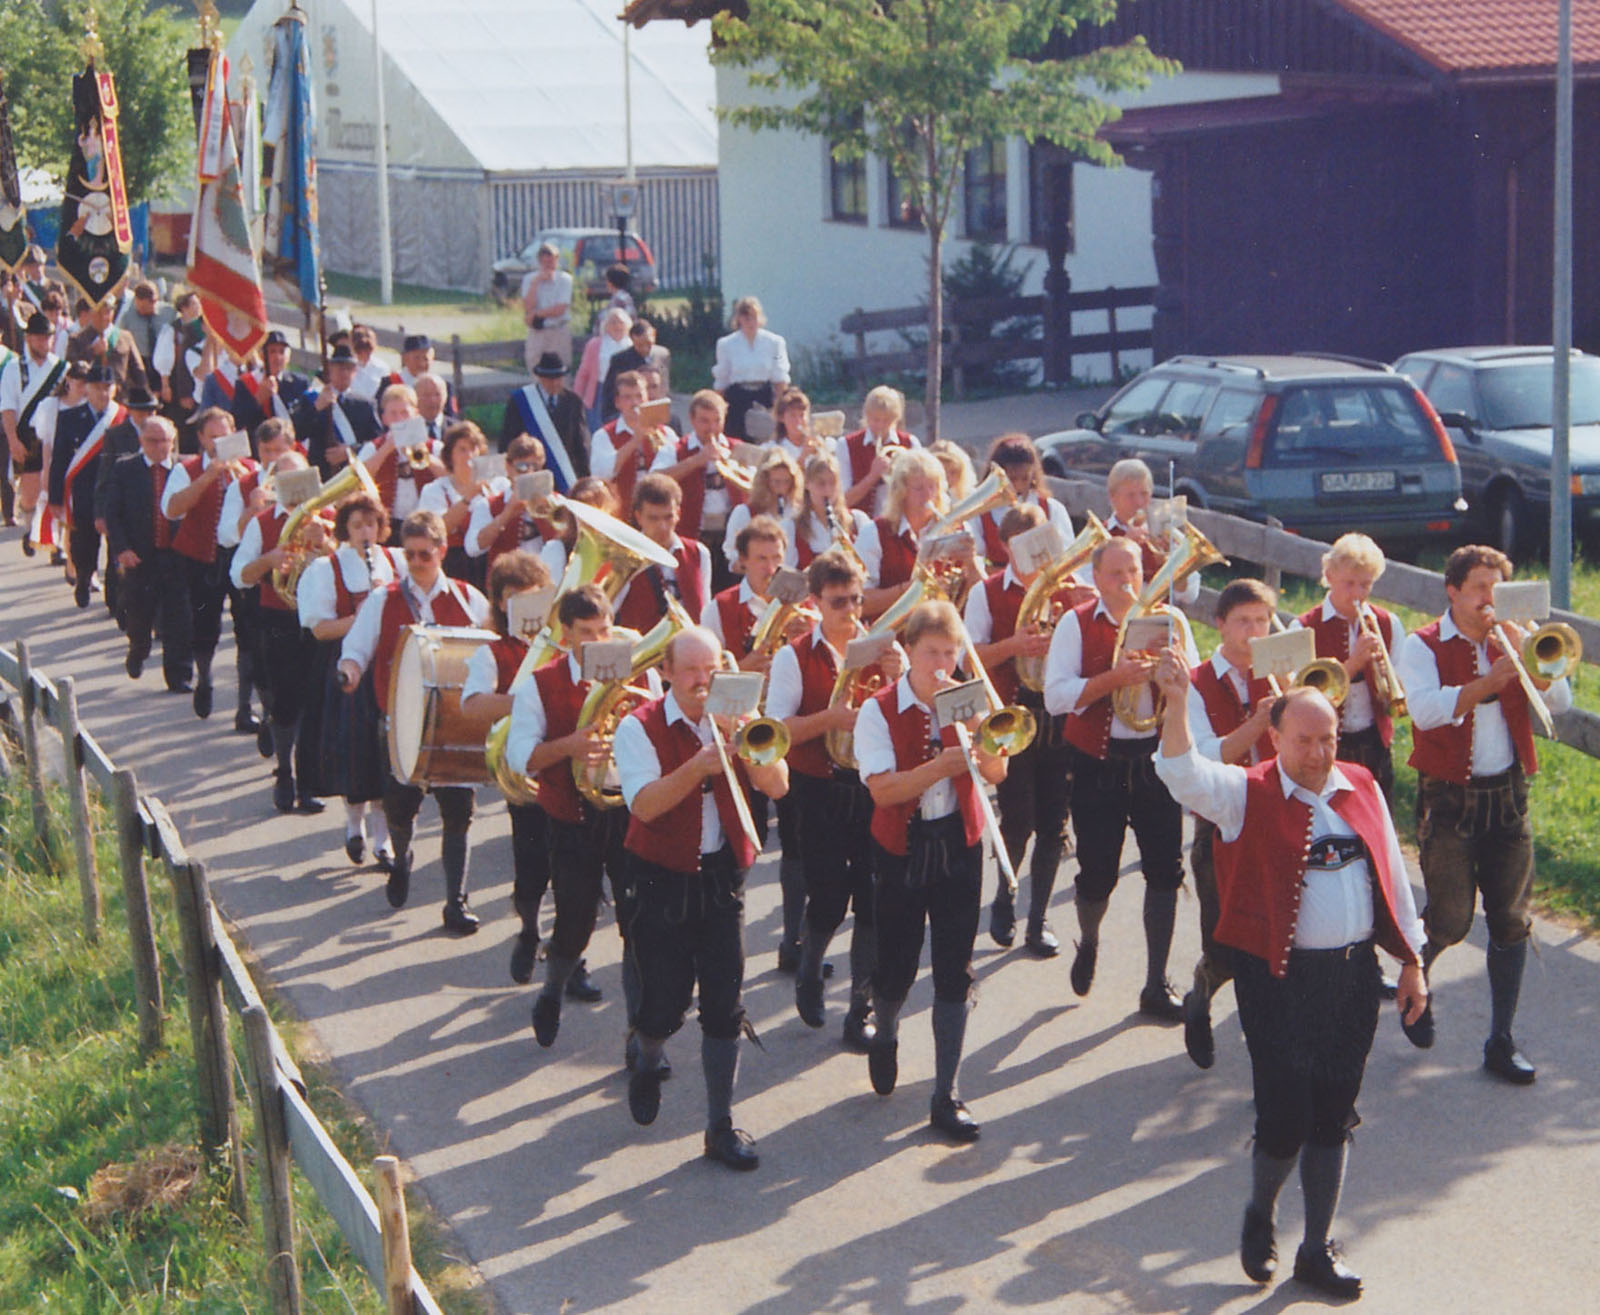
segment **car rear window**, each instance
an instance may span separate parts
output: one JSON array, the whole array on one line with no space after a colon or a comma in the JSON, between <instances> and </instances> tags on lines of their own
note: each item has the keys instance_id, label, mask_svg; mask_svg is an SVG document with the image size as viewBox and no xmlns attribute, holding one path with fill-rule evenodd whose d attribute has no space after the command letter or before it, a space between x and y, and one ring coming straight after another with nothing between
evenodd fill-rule
<instances>
[{"instance_id":1,"label":"car rear window","mask_svg":"<svg viewBox=\"0 0 1600 1315\"><path fill-rule=\"evenodd\" d=\"M1221 389L1205 420L1205 432L1218 437L1239 437L1247 434L1254 421L1263 394L1234 389Z\"/></svg>"},{"instance_id":2,"label":"car rear window","mask_svg":"<svg viewBox=\"0 0 1600 1315\"><path fill-rule=\"evenodd\" d=\"M1553 361L1547 360L1535 363L1492 367L1480 372L1480 388L1484 409L1483 421L1492 429L1547 428L1552 425ZM1571 422L1575 424L1600 423L1600 361L1589 359L1572 360L1571 377Z\"/></svg>"},{"instance_id":3,"label":"car rear window","mask_svg":"<svg viewBox=\"0 0 1600 1315\"><path fill-rule=\"evenodd\" d=\"M1410 387L1355 384L1297 386L1285 389L1280 398L1270 443L1264 455L1265 463L1283 466L1320 466L1341 462L1388 462L1426 460L1440 456L1440 448L1432 426Z\"/></svg>"}]
</instances>

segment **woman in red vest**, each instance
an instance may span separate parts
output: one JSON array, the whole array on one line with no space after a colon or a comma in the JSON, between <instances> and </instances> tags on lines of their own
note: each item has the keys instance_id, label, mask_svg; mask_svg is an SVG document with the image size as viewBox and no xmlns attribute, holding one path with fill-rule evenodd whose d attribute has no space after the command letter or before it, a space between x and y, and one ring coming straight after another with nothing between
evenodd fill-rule
<instances>
[{"instance_id":1,"label":"woman in red vest","mask_svg":"<svg viewBox=\"0 0 1600 1315\"><path fill-rule=\"evenodd\" d=\"M862 428L839 439L836 446L837 461L847 483L844 499L850 507L861 509L870 517L881 512L886 494L887 482L898 452L921 446L918 438L903 427L906 400L900 390L880 384L868 392L863 403Z\"/></svg>"},{"instance_id":2,"label":"woman in red vest","mask_svg":"<svg viewBox=\"0 0 1600 1315\"><path fill-rule=\"evenodd\" d=\"M922 448L898 456L890 481L884 514L863 529L855 543L864 564L867 578L865 617L869 619L881 614L899 597L913 576L920 544L920 537L947 509L948 499L945 469L936 456ZM972 566L976 575L975 553Z\"/></svg>"},{"instance_id":3,"label":"woman in red vest","mask_svg":"<svg viewBox=\"0 0 1600 1315\"><path fill-rule=\"evenodd\" d=\"M1249 1278L1265 1284L1276 1273L1275 1205L1298 1156L1305 1211L1304 1236L1293 1263L1295 1279L1344 1300L1361 1295L1362 1280L1344 1264L1330 1234L1340 1196L1355 1108L1381 1007L1376 946L1403 963L1397 994L1403 1022L1420 1016L1428 997L1421 967L1422 932L1389 810L1370 773L1356 764L1335 764L1337 716L1320 691L1300 687L1273 703L1271 737L1277 756L1250 767L1216 762L1193 751L1186 708L1190 663L1180 650L1166 650L1156 676L1166 701L1157 772L1177 799L1216 824L1215 857L1221 901L1215 939L1234 950L1235 988L1241 1023L1251 1057L1255 1114L1252 1189L1241 1232L1240 1260Z\"/></svg>"},{"instance_id":4,"label":"woman in red vest","mask_svg":"<svg viewBox=\"0 0 1600 1315\"><path fill-rule=\"evenodd\" d=\"M976 788L953 727L937 725L933 701L961 660L964 644L961 618L951 603L920 604L909 616L903 634L909 670L866 702L855 721L854 743L860 774L875 806L871 827L876 878L877 964L872 984L876 1034L868 1055L870 1080L879 1095L892 1093L898 1077L897 1021L917 972L925 935L931 939L935 1075L929 1118L933 1127L959 1142L976 1141L980 1128L959 1096L957 1084L972 984L971 957L981 905L983 820ZM993 785L1005 777L1007 763L973 748L981 779Z\"/></svg>"},{"instance_id":5,"label":"woman in red vest","mask_svg":"<svg viewBox=\"0 0 1600 1315\"><path fill-rule=\"evenodd\" d=\"M788 770L784 760L760 767L735 758L727 771L706 708L712 675L721 667L722 646L710 632L691 626L672 639L661 671L671 692L640 706L618 726L613 742L615 762L630 817L624 842L630 867L629 949L638 959L642 989L639 1020L640 1055L629 1085L630 1113L640 1125L653 1122L659 1110L662 1048L680 1026L697 988L707 1100L705 1155L738 1170L754 1169L759 1161L751 1138L732 1124L731 1104L745 1014L742 1002L744 878L757 853L733 791L759 790L774 800L788 793ZM731 740L733 727L721 730Z\"/></svg>"},{"instance_id":6,"label":"woman in red vest","mask_svg":"<svg viewBox=\"0 0 1600 1315\"><path fill-rule=\"evenodd\" d=\"M419 495L417 508L436 512L444 522L448 538L445 566L446 574L482 589L485 581L484 559L467 551L466 539L475 501L505 490L506 482L502 476L493 482L479 479L474 467L475 459L488 453L488 440L473 421L458 421L445 430L440 456L449 474L427 484Z\"/></svg>"},{"instance_id":7,"label":"woman in red vest","mask_svg":"<svg viewBox=\"0 0 1600 1315\"><path fill-rule=\"evenodd\" d=\"M772 449L767 452L755 472L748 498L729 512L722 542L724 558L736 570L738 536L754 517L764 515L775 518L788 533L803 495L801 469L794 459L780 450Z\"/></svg>"},{"instance_id":8,"label":"woman in red vest","mask_svg":"<svg viewBox=\"0 0 1600 1315\"><path fill-rule=\"evenodd\" d=\"M989 450L985 465L999 466L1011 483L1020 505L1037 507L1057 530L1064 545L1073 541L1074 532L1069 515L1064 505L1049 495L1039 457L1031 439L1026 434L1010 433L996 438ZM1009 560L1001 525L1009 509L1003 504L967 524L992 570L1004 567Z\"/></svg>"}]
</instances>

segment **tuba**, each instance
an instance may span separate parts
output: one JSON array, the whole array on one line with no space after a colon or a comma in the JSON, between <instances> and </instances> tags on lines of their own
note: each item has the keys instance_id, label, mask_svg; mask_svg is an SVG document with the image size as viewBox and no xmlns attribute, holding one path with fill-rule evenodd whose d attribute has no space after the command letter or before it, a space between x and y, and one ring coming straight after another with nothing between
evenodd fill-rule
<instances>
[{"instance_id":1,"label":"tuba","mask_svg":"<svg viewBox=\"0 0 1600 1315\"><path fill-rule=\"evenodd\" d=\"M1018 505L1018 498L1008 476L997 466L991 466L989 474L981 481L959 502L943 515L937 518L919 538L928 542L961 531L969 521L978 519L1000 506L1014 507ZM960 609L963 603L966 590L961 580L948 570L937 571L943 594Z\"/></svg>"},{"instance_id":2,"label":"tuba","mask_svg":"<svg viewBox=\"0 0 1600 1315\"><path fill-rule=\"evenodd\" d=\"M1092 511L1087 511L1085 526L1066 549L1063 556L1043 569L1028 587L1020 604L1016 626L1017 630L1032 629L1042 633L1052 633L1061 616L1061 610L1053 603L1054 596L1093 553L1098 546L1110 537L1109 531ZM1020 683L1032 692L1043 692L1045 659L1036 657L1016 657L1013 665Z\"/></svg>"},{"instance_id":3,"label":"tuba","mask_svg":"<svg viewBox=\"0 0 1600 1315\"><path fill-rule=\"evenodd\" d=\"M1137 617L1153 615L1171 617L1174 610L1170 602L1163 602L1190 574L1207 566L1227 563L1226 557L1193 525L1186 522L1172 527L1173 547L1166 560L1147 583L1120 623L1112 661L1113 668L1122 661L1128 622ZM1143 685L1121 686L1112 692L1113 711L1119 721L1138 734L1150 734L1160 724L1162 697L1157 692L1150 715L1139 714L1138 705Z\"/></svg>"},{"instance_id":4,"label":"tuba","mask_svg":"<svg viewBox=\"0 0 1600 1315\"><path fill-rule=\"evenodd\" d=\"M485 742L485 759L492 780L501 790L510 804L532 804L538 801L537 782L521 770L512 768L505 758L511 717L507 716L497 720L491 728Z\"/></svg>"},{"instance_id":5,"label":"tuba","mask_svg":"<svg viewBox=\"0 0 1600 1315\"><path fill-rule=\"evenodd\" d=\"M351 460L340 473L323 485L315 495L295 507L290 513L280 534L278 547L285 549L286 562L272 571L271 584L291 605L297 601L298 579L314 554L306 542L311 522L325 510L354 495L364 493L376 499L380 496L371 474L361 462Z\"/></svg>"}]
</instances>

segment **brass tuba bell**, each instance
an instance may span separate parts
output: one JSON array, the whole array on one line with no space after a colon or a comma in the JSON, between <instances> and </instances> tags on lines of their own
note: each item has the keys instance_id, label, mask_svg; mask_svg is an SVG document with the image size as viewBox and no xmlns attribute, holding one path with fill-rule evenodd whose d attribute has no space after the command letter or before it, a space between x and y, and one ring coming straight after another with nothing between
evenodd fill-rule
<instances>
[{"instance_id":1,"label":"brass tuba bell","mask_svg":"<svg viewBox=\"0 0 1600 1315\"><path fill-rule=\"evenodd\" d=\"M311 521L322 512L349 497L364 493L376 499L380 496L371 474L361 462L351 460L342 471L324 484L315 495L295 507L290 513L280 534L278 546L285 550L285 563L272 571L271 580L273 588L291 604L296 603L298 581L313 554L306 542Z\"/></svg>"},{"instance_id":2,"label":"brass tuba bell","mask_svg":"<svg viewBox=\"0 0 1600 1315\"><path fill-rule=\"evenodd\" d=\"M1087 511L1085 526L1066 549L1064 555L1044 568L1028 587L1020 604L1016 625L1017 632L1032 629L1042 633L1052 633L1059 620L1052 603L1054 595L1064 587L1081 565L1091 557L1096 548L1110 537L1109 532L1093 511ZM1045 657L1020 657L1013 658L1013 666L1020 683L1032 692L1043 692Z\"/></svg>"}]
</instances>

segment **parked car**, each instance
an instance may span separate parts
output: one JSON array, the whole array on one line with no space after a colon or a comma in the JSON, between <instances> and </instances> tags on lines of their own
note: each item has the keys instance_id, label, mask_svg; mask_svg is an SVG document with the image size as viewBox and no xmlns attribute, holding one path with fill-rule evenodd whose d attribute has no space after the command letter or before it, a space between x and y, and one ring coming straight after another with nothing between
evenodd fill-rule
<instances>
[{"instance_id":1,"label":"parked car","mask_svg":"<svg viewBox=\"0 0 1600 1315\"><path fill-rule=\"evenodd\" d=\"M1321 539L1358 529L1391 542L1452 534L1462 514L1461 477L1451 442L1424 395L1407 379L1380 363L1308 354L1290 356L1176 357L1140 374L1097 411L1079 414L1075 427L1037 440L1046 474L1101 480L1118 459L1139 456L1152 468L1158 490L1166 487L1171 462L1174 492L1187 495L1191 505L1259 520L1276 516L1288 529Z\"/></svg>"},{"instance_id":2,"label":"parked car","mask_svg":"<svg viewBox=\"0 0 1600 1315\"><path fill-rule=\"evenodd\" d=\"M1395 367L1423 389L1455 441L1472 531L1514 558L1547 547L1551 498L1553 370L1553 349L1548 346L1504 346L1427 350L1406 355ZM1570 439L1572 516L1575 535L1600 536L1600 359L1577 350L1572 354Z\"/></svg>"},{"instance_id":3,"label":"parked car","mask_svg":"<svg viewBox=\"0 0 1600 1315\"><path fill-rule=\"evenodd\" d=\"M498 299L509 300L519 296L524 276L537 268L537 251L544 242L550 241L558 248L561 268L573 273L576 285L584 289L589 297L603 300L610 295L603 278L604 269L618 262L618 232L616 228L553 228L542 230L516 255L496 261L492 267L492 292ZM622 259L632 274L631 292L637 299L654 291L657 286L656 267L651 249L638 234L629 230Z\"/></svg>"}]
</instances>

